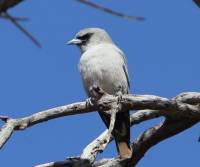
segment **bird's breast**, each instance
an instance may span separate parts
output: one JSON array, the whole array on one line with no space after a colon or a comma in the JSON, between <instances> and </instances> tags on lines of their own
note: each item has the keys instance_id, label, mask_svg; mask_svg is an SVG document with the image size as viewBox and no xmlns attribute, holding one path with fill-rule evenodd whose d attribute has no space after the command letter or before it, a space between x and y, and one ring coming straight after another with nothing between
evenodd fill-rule
<instances>
[{"instance_id":1,"label":"bird's breast","mask_svg":"<svg viewBox=\"0 0 200 167\"><path fill-rule=\"evenodd\" d=\"M85 52L81 57L79 67L85 89L89 96L89 89L94 85L98 86L108 93L110 94L114 94L116 93L119 86L126 87L127 90L127 84L125 74L122 67L122 62L121 57L119 57L111 50L110 54L104 50L100 49L96 49L98 50L93 50Z\"/></svg>"}]
</instances>

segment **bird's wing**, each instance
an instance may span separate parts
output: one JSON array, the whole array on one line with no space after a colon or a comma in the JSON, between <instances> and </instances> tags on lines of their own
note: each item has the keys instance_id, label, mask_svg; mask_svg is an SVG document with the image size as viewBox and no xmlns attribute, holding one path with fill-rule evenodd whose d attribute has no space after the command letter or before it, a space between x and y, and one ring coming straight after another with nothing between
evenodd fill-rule
<instances>
[{"instance_id":1,"label":"bird's wing","mask_svg":"<svg viewBox=\"0 0 200 167\"><path fill-rule=\"evenodd\" d=\"M128 85L128 88L130 88L130 84L128 72L126 63L125 65L124 63L123 68L123 69L125 73Z\"/></svg>"},{"instance_id":2,"label":"bird's wing","mask_svg":"<svg viewBox=\"0 0 200 167\"><path fill-rule=\"evenodd\" d=\"M128 85L128 88L130 88L130 84L128 71L126 59L124 54L118 47L117 49L118 53L120 54L123 59L124 63L123 64L123 69L125 73Z\"/></svg>"}]
</instances>

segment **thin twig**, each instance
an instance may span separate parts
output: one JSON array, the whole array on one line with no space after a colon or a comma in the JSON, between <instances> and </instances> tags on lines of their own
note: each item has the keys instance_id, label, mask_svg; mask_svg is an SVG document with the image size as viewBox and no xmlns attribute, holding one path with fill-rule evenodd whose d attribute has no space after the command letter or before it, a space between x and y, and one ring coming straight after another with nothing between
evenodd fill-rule
<instances>
[{"instance_id":1,"label":"thin twig","mask_svg":"<svg viewBox=\"0 0 200 167\"><path fill-rule=\"evenodd\" d=\"M7 17L7 19L11 21L16 27L30 39L34 44L40 48L42 47L40 43L34 38L36 37L33 37L31 33L30 33L20 25L17 21L18 20L16 20L11 16L7 13L9 12L4 12L5 17Z\"/></svg>"},{"instance_id":2,"label":"thin twig","mask_svg":"<svg viewBox=\"0 0 200 167\"><path fill-rule=\"evenodd\" d=\"M92 164L95 161L96 157L99 152L103 152L107 146L109 142L113 139L112 133L114 128L116 118L116 114L118 111L118 109L116 108L109 111L111 113L111 117L110 122L109 129L104 132L96 139L88 145L87 146L83 151L83 152L80 158L83 159L88 159ZM95 148L94 146L95 144Z\"/></svg>"},{"instance_id":3,"label":"thin twig","mask_svg":"<svg viewBox=\"0 0 200 167\"><path fill-rule=\"evenodd\" d=\"M141 21L145 19L144 17L140 16L133 16L127 15L123 13L115 11L109 8L107 8L101 5L95 3L88 0L75 0L86 5L102 11L110 14L113 15L126 19L133 20L137 20Z\"/></svg>"},{"instance_id":4,"label":"thin twig","mask_svg":"<svg viewBox=\"0 0 200 167\"><path fill-rule=\"evenodd\" d=\"M147 120L149 115L149 118L160 116L183 117L191 119L195 118L196 119L200 119L200 109L199 105L194 105L183 103L181 101L181 97L178 96L172 100L165 98L157 96L151 95L132 95L123 95L121 101L120 100L121 105L127 109L134 110L138 110L151 109L152 114L138 114L137 116L142 118L143 120ZM54 108L41 112L36 113L27 117L16 119L8 119L16 122L11 125L14 126L13 130L23 130L27 128L40 123L46 121L60 117L71 115L97 111L98 110L108 110L112 109L114 104L118 101L118 97L110 95L106 95L98 101L96 105L92 106L87 106L87 102L83 102L71 104L64 106ZM184 96L184 101L196 101L194 102L200 104L200 93L188 92L188 96ZM2 148L8 138L6 136L0 143L0 148ZM4 133L5 129L1 129L0 136ZM134 122L138 124L138 121ZM191 98L194 100L189 100ZM156 111L159 110L159 113ZM13 133L9 133L10 135ZM154 110L156 113L155 115Z\"/></svg>"},{"instance_id":5,"label":"thin twig","mask_svg":"<svg viewBox=\"0 0 200 167\"><path fill-rule=\"evenodd\" d=\"M193 1L200 9L200 0L193 0Z\"/></svg>"},{"instance_id":6,"label":"thin twig","mask_svg":"<svg viewBox=\"0 0 200 167\"><path fill-rule=\"evenodd\" d=\"M136 124L146 120L154 118L160 116L164 116L168 118L174 118L171 120L181 120L172 122L172 125L168 126L161 131L156 130L161 126L157 126L147 131L140 137L136 141L133 148L133 153L138 154L132 157L142 157L145 152L151 147L157 143L190 127L199 122L200 118L200 110L199 106L200 102L200 93L194 92L189 92L187 93L183 93L179 95L175 98L169 99L157 96L151 95L122 95L120 102L122 109L125 108L128 110L134 109L135 110L141 110L143 111L138 111L131 116L131 125ZM0 116L0 117L6 124L1 128L0 133L0 147L2 147L11 136L14 131L19 130L23 130L27 128L36 124L56 118L71 115L97 111L106 111L110 110L115 109L116 105L119 101L117 97L108 94L103 96L93 105L89 105L85 102L76 103L51 109L41 112L36 113L27 117L16 119L9 118L5 116ZM106 145L111 139L111 135L108 135L110 132L104 135L97 141L90 147L88 147L90 151L84 150L85 153L89 154L85 156L88 161L93 162L96 157L97 153L105 149L105 144L100 141L105 141ZM118 159L114 159L107 164L114 164L114 166L118 165L121 167L125 164L130 163ZM89 157L91 153L95 153L91 161ZM154 136L158 136L152 139L151 133ZM113 122L110 127L111 131L112 131ZM55 161L54 166L58 167L57 164ZM134 160L135 163L141 158ZM80 157L80 161L85 160ZM76 165L80 162L76 160ZM188 102L192 104L189 104L183 102ZM122 112L125 110L121 110L118 112ZM137 153L138 149L142 149ZM106 167L109 165L101 165ZM102 144L104 149L97 149L102 148ZM140 143L145 142L144 145ZM145 109L151 109L149 110L143 110Z\"/></svg>"},{"instance_id":7,"label":"thin twig","mask_svg":"<svg viewBox=\"0 0 200 167\"><path fill-rule=\"evenodd\" d=\"M5 12L10 8L11 8L17 5L23 1L25 0L0 0L0 13Z\"/></svg>"},{"instance_id":8,"label":"thin twig","mask_svg":"<svg viewBox=\"0 0 200 167\"><path fill-rule=\"evenodd\" d=\"M14 20L19 21L23 21L21 22L28 21L29 21L29 18L23 17L19 17L11 16ZM8 20L9 19L6 15L2 14L1 16L0 14L0 18Z\"/></svg>"},{"instance_id":9,"label":"thin twig","mask_svg":"<svg viewBox=\"0 0 200 167\"><path fill-rule=\"evenodd\" d=\"M199 120L183 118L175 118L171 119L167 118L164 122L147 130L137 138L133 145L133 151L132 162L132 166L135 166L141 159L150 148L162 141L179 133L191 127L197 123L199 122Z\"/></svg>"}]
</instances>

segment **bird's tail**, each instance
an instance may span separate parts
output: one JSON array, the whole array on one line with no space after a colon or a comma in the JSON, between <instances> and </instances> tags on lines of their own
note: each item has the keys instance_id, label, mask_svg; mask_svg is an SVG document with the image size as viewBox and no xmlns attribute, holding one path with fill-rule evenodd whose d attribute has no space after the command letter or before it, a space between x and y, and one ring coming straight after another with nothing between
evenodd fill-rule
<instances>
[{"instance_id":1,"label":"bird's tail","mask_svg":"<svg viewBox=\"0 0 200 167\"><path fill-rule=\"evenodd\" d=\"M115 124L113 132L113 136L114 136L117 148L117 150L121 158L130 158L132 154L132 150L130 144L130 116L128 111L123 111L125 112L121 112L117 113L116 118ZM105 113L99 112L100 115L102 119L108 128L110 123L110 116Z\"/></svg>"}]
</instances>

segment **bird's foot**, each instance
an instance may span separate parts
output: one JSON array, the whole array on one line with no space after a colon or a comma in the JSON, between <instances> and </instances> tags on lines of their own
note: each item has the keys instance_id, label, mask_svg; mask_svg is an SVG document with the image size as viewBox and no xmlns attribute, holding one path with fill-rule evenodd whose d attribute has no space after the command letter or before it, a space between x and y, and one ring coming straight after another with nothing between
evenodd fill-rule
<instances>
[{"instance_id":1,"label":"bird's foot","mask_svg":"<svg viewBox=\"0 0 200 167\"><path fill-rule=\"evenodd\" d=\"M120 110L122 108L121 104L123 97L122 99L122 95L123 95L121 91L117 92L116 96L117 94L117 99L118 109Z\"/></svg>"},{"instance_id":2,"label":"bird's foot","mask_svg":"<svg viewBox=\"0 0 200 167\"><path fill-rule=\"evenodd\" d=\"M91 97L87 99L86 100L86 106L89 107L94 105L95 101L96 100L92 97Z\"/></svg>"},{"instance_id":3,"label":"bird's foot","mask_svg":"<svg viewBox=\"0 0 200 167\"><path fill-rule=\"evenodd\" d=\"M119 86L118 87L116 95L118 99L117 102L118 100L118 104L120 104L122 100L122 95L123 95L122 91L123 93L122 88L123 87Z\"/></svg>"},{"instance_id":4,"label":"bird's foot","mask_svg":"<svg viewBox=\"0 0 200 167\"><path fill-rule=\"evenodd\" d=\"M98 100L99 99L105 94L105 91L98 86L96 85L92 85L94 86L90 87L89 91L91 95L92 98L93 96L93 98Z\"/></svg>"},{"instance_id":5,"label":"bird's foot","mask_svg":"<svg viewBox=\"0 0 200 167\"><path fill-rule=\"evenodd\" d=\"M118 104L120 104L123 98L122 99L122 94L120 94L117 96L118 100L117 98Z\"/></svg>"}]
</instances>

